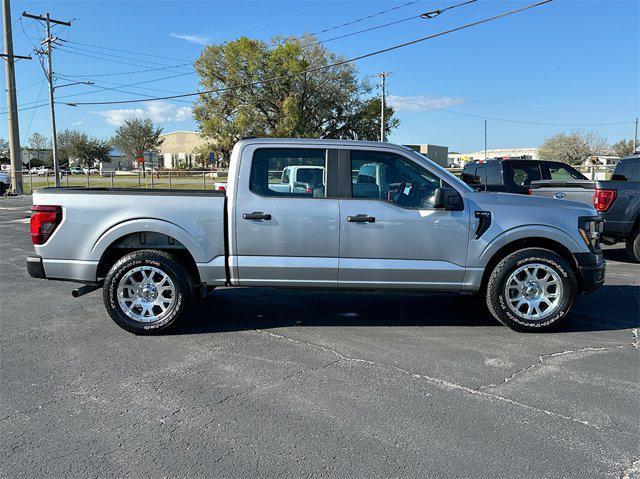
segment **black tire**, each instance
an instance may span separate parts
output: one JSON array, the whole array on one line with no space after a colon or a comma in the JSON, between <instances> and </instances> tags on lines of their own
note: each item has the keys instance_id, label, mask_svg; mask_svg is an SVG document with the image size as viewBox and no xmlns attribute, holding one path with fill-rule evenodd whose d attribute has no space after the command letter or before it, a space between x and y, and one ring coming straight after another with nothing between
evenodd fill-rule
<instances>
[{"instance_id":1,"label":"black tire","mask_svg":"<svg viewBox=\"0 0 640 479\"><path fill-rule=\"evenodd\" d=\"M640 226L636 225L633 230L631 234L627 237L626 242L626 252L628 257L632 262L636 263L640 263Z\"/></svg>"},{"instance_id":2,"label":"black tire","mask_svg":"<svg viewBox=\"0 0 640 479\"><path fill-rule=\"evenodd\" d=\"M0 183L0 196L6 195L5 194L9 187L4 183Z\"/></svg>"},{"instance_id":3,"label":"black tire","mask_svg":"<svg viewBox=\"0 0 640 479\"><path fill-rule=\"evenodd\" d=\"M195 285L192 278L184 267L175 257L168 253L156 250L140 250L128 254L119 259L110 269L104 281L103 300L109 314L116 324L128 331L140 335L150 334L166 331L176 325L187 312L194 300ZM163 274L170 279L170 288L165 300L171 301L169 307L163 312L150 317L148 321L142 319L138 321L127 314L118 298L118 288L122 280L126 282L128 277L134 278L138 273L133 271L143 268L146 274L150 271L159 271L151 275L161 279ZM131 314L136 315L137 307L129 310ZM162 306L151 307L156 311L160 310ZM143 316L145 311L140 307ZM131 301L132 297L124 300ZM157 316L157 320L152 319Z\"/></svg>"},{"instance_id":4,"label":"black tire","mask_svg":"<svg viewBox=\"0 0 640 479\"><path fill-rule=\"evenodd\" d=\"M555 329L565 320L578 294L576 276L568 262L555 252L540 248L527 248L509 254L496 265L489 277L486 290L486 303L491 314L501 323L516 331L523 332L540 332ZM542 280L527 281L527 270L522 271L522 267L530 266L529 272L534 272L536 267L542 275L546 274L554 283L543 287L544 294L551 295L557 293L557 297L552 298L553 305L549 304L544 310L538 305L539 317L533 319L532 309L528 301L535 303L537 296ZM515 286L507 292L507 281L512 285L514 281L521 281L529 288ZM513 305L520 297L524 303L517 309L519 302ZM515 277L511 275L520 271ZM561 284L561 290L557 285Z\"/></svg>"}]
</instances>

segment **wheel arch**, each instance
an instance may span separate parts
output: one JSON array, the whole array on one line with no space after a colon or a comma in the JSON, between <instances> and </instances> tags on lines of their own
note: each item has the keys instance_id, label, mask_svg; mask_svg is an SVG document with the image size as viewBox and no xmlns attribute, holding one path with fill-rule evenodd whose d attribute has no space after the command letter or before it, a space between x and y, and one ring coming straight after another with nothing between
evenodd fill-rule
<instances>
[{"instance_id":1,"label":"wheel arch","mask_svg":"<svg viewBox=\"0 0 640 479\"><path fill-rule=\"evenodd\" d=\"M185 267L196 283L200 283L200 277L195 258L191 251L182 241L170 234L154 230L147 230L128 232L121 230L119 235L110 235L108 245L105 240L99 242L99 248L100 254L96 274L98 280L105 278L110 268L121 258L132 251L147 250L154 250L166 252L178 259Z\"/></svg>"},{"instance_id":2,"label":"wheel arch","mask_svg":"<svg viewBox=\"0 0 640 479\"><path fill-rule=\"evenodd\" d=\"M571 251L563 244L556 240L545 237L524 237L512 241L502 246L492 254L484 269L481 284L481 290L485 289L490 275L498 263L507 256L516 251L527 248L540 248L549 250L555 252L568 262L572 269L576 277L578 284L578 290L582 291L581 277L578 265Z\"/></svg>"}]
</instances>

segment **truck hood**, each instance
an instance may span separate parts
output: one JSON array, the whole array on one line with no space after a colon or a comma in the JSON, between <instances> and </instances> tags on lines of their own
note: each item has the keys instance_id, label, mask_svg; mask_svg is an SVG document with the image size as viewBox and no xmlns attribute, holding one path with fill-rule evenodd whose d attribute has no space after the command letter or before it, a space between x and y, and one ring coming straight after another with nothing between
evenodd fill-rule
<instances>
[{"instance_id":1,"label":"truck hood","mask_svg":"<svg viewBox=\"0 0 640 479\"><path fill-rule=\"evenodd\" d=\"M507 209L511 210L516 209L520 212L523 220L538 218L548 218L551 222L560 214L566 213L567 215L580 216L598 216L597 211L593 207L581 202L569 201L543 197L508 193L497 193L475 192L468 195L469 200L478 206L488 210L497 209Z\"/></svg>"}]
</instances>

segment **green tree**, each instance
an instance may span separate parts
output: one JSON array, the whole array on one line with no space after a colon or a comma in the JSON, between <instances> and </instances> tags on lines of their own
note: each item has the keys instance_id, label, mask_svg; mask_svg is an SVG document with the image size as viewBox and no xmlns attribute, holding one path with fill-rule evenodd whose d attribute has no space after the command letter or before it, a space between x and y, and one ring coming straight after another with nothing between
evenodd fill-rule
<instances>
[{"instance_id":1,"label":"green tree","mask_svg":"<svg viewBox=\"0 0 640 479\"><path fill-rule=\"evenodd\" d=\"M109 152L111 148L108 141L89 137L84 133L82 136L73 140L69 146L69 151L70 157L77 161L78 166L90 168L96 166L97 163L101 163L109 160Z\"/></svg>"},{"instance_id":2,"label":"green tree","mask_svg":"<svg viewBox=\"0 0 640 479\"><path fill-rule=\"evenodd\" d=\"M589 157L598 154L607 154L610 150L606 140L593 132L572 132L568 134L562 133L546 139L539 149L538 155L543 159L559 161L574 165L580 164Z\"/></svg>"},{"instance_id":3,"label":"green tree","mask_svg":"<svg viewBox=\"0 0 640 479\"><path fill-rule=\"evenodd\" d=\"M133 161L136 161L138 157L144 157L144 152L155 152L161 145L163 141L160 137L162 133L162 128L156 128L150 119L131 119L125 121L116 131L114 136L111 141L112 145ZM145 172L145 162L143 161L142 166Z\"/></svg>"},{"instance_id":4,"label":"green tree","mask_svg":"<svg viewBox=\"0 0 640 479\"><path fill-rule=\"evenodd\" d=\"M88 135L85 133L75 130L66 129L61 131L57 135L57 157L60 165L68 164L72 161L76 159L73 155L73 146L89 140Z\"/></svg>"},{"instance_id":5,"label":"green tree","mask_svg":"<svg viewBox=\"0 0 640 479\"><path fill-rule=\"evenodd\" d=\"M376 100L370 99L371 87L367 81L358 81L356 67L348 62L328 69L324 66L344 60L317 42L313 36L299 38L274 39L268 44L260 40L243 37L233 41L206 47L194 65L203 90L223 90L218 93L201 94L195 104L194 115L204 136L212 140L217 157L226 162L236 141L245 136L379 139L379 106L376 114ZM398 120L393 118L393 108L387 108L386 127L387 132L398 125Z\"/></svg>"},{"instance_id":6,"label":"green tree","mask_svg":"<svg viewBox=\"0 0 640 479\"><path fill-rule=\"evenodd\" d=\"M624 140L624 139L617 142L612 145L611 149L614 155L621 157L628 156L634 153L633 148L633 140L629 139L630 140Z\"/></svg>"},{"instance_id":7,"label":"green tree","mask_svg":"<svg viewBox=\"0 0 640 479\"><path fill-rule=\"evenodd\" d=\"M34 132L27 141L27 147L39 150L43 150L51 148L51 141L44 135L38 132Z\"/></svg>"},{"instance_id":8,"label":"green tree","mask_svg":"<svg viewBox=\"0 0 640 479\"><path fill-rule=\"evenodd\" d=\"M5 161L9 161L10 155L10 150L9 143L6 139L0 138L0 160Z\"/></svg>"}]
</instances>

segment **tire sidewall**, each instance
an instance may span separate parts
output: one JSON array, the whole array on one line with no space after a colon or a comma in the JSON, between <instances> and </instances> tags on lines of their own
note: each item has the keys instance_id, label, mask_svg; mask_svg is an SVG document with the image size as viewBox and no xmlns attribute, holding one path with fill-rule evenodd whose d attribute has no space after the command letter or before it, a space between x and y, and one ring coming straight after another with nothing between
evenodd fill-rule
<instances>
[{"instance_id":1,"label":"tire sidewall","mask_svg":"<svg viewBox=\"0 0 640 479\"><path fill-rule=\"evenodd\" d=\"M491 284L487 292L487 300L493 313L502 322L513 329L522 331L541 330L554 328L564 319L571 309L577 293L575 274L568 263L558 255L550 251L538 249L530 249L516 252L506 258L503 262L499 264L491 278ZM538 263L548 266L557 272L561 280L563 293L560 304L556 312L543 320L526 320L516 315L509 306L505 294L506 281L514 271L524 265Z\"/></svg>"},{"instance_id":2,"label":"tire sidewall","mask_svg":"<svg viewBox=\"0 0 640 479\"><path fill-rule=\"evenodd\" d=\"M149 333L170 328L185 311L187 304L189 284L185 277L185 273L171 261L168 261L160 256L154 257L153 253L148 253L145 257L139 252L125 256L114 265L105 279L104 299L107 310L116 323L125 329L135 333ZM151 266L157 268L167 274L173 282L176 290L176 305L170 313L159 321L151 323L147 323L136 321L126 315L119 305L117 294L118 285L122 277L132 269L141 266Z\"/></svg>"}]
</instances>

